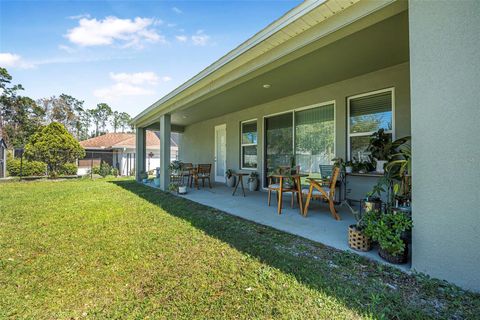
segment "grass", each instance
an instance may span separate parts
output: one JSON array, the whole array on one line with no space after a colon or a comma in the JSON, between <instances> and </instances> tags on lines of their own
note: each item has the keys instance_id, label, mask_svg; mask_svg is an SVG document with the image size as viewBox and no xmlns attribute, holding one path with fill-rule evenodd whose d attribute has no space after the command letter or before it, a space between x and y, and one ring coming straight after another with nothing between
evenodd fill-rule
<instances>
[{"instance_id":1,"label":"grass","mask_svg":"<svg viewBox=\"0 0 480 320\"><path fill-rule=\"evenodd\" d=\"M137 319L174 318L249 319L253 318L324 319L424 319L431 318L476 319L480 313L480 296L440 281L420 276L411 276L366 260L356 255L338 251L307 240L249 222L201 205L125 180L99 180L13 182L0 184L0 318L52 319L63 318L118 318Z\"/></svg>"}]
</instances>

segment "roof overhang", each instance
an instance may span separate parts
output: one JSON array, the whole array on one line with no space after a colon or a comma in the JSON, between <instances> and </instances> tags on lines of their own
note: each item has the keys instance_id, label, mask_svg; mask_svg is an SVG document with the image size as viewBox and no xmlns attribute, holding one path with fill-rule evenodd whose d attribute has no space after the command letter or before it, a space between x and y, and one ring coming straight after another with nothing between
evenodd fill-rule
<instances>
[{"instance_id":1,"label":"roof overhang","mask_svg":"<svg viewBox=\"0 0 480 320\"><path fill-rule=\"evenodd\" d=\"M136 116L133 121L137 127L158 127L158 119L163 114L170 114L178 112L250 80L260 75L301 57L396 14L406 10L407 6L406 2L391 0L365 1L329 0L325 1L307 1L298 6L214 63Z\"/></svg>"}]
</instances>

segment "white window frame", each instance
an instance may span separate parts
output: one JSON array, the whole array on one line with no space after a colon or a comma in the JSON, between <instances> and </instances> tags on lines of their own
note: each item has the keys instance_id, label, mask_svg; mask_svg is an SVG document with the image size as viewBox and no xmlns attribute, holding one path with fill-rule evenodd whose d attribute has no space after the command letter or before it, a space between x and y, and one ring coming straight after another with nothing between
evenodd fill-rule
<instances>
[{"instance_id":1,"label":"white window frame","mask_svg":"<svg viewBox=\"0 0 480 320\"><path fill-rule=\"evenodd\" d=\"M259 119L256 118L247 120L240 122L240 166L241 170L249 170L254 171L258 170L258 145L259 131L258 120ZM243 158L243 147L247 147L245 146L256 146L257 152L257 162L255 167L254 168L248 167L244 167L243 164L244 163ZM243 141L243 124L248 123L252 123L255 122L256 124L257 142L255 143L244 144Z\"/></svg>"},{"instance_id":2,"label":"white window frame","mask_svg":"<svg viewBox=\"0 0 480 320\"><path fill-rule=\"evenodd\" d=\"M347 159L351 161L351 137L365 136L369 136L376 132L376 131L357 133L350 133L350 108L351 106L350 101L354 99L368 96L386 92L390 92L392 101L392 130L385 130L385 133L390 133L392 136L392 141L396 140L395 139L395 87L388 88L374 91L372 91L352 96L347 97Z\"/></svg>"},{"instance_id":3,"label":"white window frame","mask_svg":"<svg viewBox=\"0 0 480 320\"><path fill-rule=\"evenodd\" d=\"M266 137L265 122L267 118L289 113L293 114L292 115L292 139L293 137L292 146L295 153L295 112L307 110L330 105L333 105L334 111L334 129L333 127L334 135L334 148L333 152L336 156L337 139L336 141L336 123L337 117L336 104L336 100L330 100L322 102L296 108L290 109L285 111L269 114L263 116L262 125L262 138L263 136L262 145L262 166L261 175L262 189L266 190L268 188L264 184L263 178L265 173L266 167L265 169L266 143L265 145Z\"/></svg>"}]
</instances>

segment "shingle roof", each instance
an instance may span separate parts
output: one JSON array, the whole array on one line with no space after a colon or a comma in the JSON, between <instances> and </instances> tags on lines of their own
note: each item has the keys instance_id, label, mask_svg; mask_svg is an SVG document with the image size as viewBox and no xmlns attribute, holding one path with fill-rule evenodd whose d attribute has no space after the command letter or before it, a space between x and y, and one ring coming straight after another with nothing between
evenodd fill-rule
<instances>
[{"instance_id":1,"label":"shingle roof","mask_svg":"<svg viewBox=\"0 0 480 320\"><path fill-rule=\"evenodd\" d=\"M82 141L81 140L80 145L86 149L92 148L93 149L109 149L122 147L131 148L135 148L135 134L131 133L108 133L103 135ZM147 132L146 146L152 148L160 148L160 140L154 132L146 130L146 134Z\"/></svg>"}]
</instances>

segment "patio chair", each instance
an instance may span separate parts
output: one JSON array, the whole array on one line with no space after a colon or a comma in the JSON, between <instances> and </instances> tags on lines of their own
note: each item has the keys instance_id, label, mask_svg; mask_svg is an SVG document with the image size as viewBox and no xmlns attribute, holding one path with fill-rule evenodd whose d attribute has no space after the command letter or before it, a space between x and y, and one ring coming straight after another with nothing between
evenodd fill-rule
<instances>
[{"instance_id":1,"label":"patio chair","mask_svg":"<svg viewBox=\"0 0 480 320\"><path fill-rule=\"evenodd\" d=\"M212 188L211 183L211 164L198 164L197 169L197 174L196 172L197 178L197 180L202 180L202 186L205 187L205 180L209 179L208 180L209 187ZM197 189L199 187L198 183L197 185Z\"/></svg>"},{"instance_id":2,"label":"patio chair","mask_svg":"<svg viewBox=\"0 0 480 320\"><path fill-rule=\"evenodd\" d=\"M339 167L334 167L332 174L328 182L328 186L322 186L326 183L324 179L307 178L310 184L309 189L302 189L302 194L307 196L306 203L304 209L304 216L307 216L309 204L312 199L324 200L328 202L331 214L337 220L341 220L341 219L336 210L334 204L335 190L337 181L340 171Z\"/></svg>"},{"instance_id":3,"label":"patio chair","mask_svg":"<svg viewBox=\"0 0 480 320\"><path fill-rule=\"evenodd\" d=\"M187 178L187 185L190 185L191 187L191 181L193 177L193 170L194 168L192 163L184 163L183 165L182 176L183 174L183 179Z\"/></svg>"},{"instance_id":4,"label":"patio chair","mask_svg":"<svg viewBox=\"0 0 480 320\"><path fill-rule=\"evenodd\" d=\"M319 165L320 173L320 175L324 183L321 184L324 185L329 182L331 177L332 177L333 171L333 166L331 165ZM325 185L328 186L328 184Z\"/></svg>"},{"instance_id":5,"label":"patio chair","mask_svg":"<svg viewBox=\"0 0 480 320\"><path fill-rule=\"evenodd\" d=\"M279 199L280 185L278 178L277 178L270 176L268 178L268 206L270 206L271 200L271 191L276 192L277 203ZM282 193L292 193L291 200L291 206L293 209L294 205L294 197L297 196L297 200L298 202L298 197L296 188L295 187L294 182L291 182L291 183L283 181L283 184ZM286 166L282 166L280 167L279 168L280 174L283 174L291 171L291 168Z\"/></svg>"}]
</instances>

